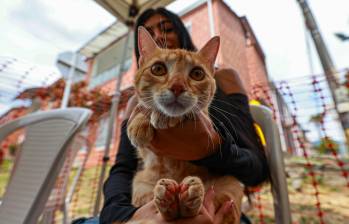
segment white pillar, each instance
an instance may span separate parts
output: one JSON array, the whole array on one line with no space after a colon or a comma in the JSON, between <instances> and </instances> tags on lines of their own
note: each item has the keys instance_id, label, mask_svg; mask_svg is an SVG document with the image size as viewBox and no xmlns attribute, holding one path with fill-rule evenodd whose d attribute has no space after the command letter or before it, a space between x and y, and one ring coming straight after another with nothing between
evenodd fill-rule
<instances>
[{"instance_id":1,"label":"white pillar","mask_svg":"<svg viewBox=\"0 0 349 224\"><path fill-rule=\"evenodd\" d=\"M75 69L77 62L77 52L73 52L72 55L72 57L70 65L71 66L69 72L68 78L67 78L65 87L63 97L61 104L61 108L65 108L69 105L68 104L71 88L71 84L72 84L75 71Z\"/></svg>"},{"instance_id":2,"label":"white pillar","mask_svg":"<svg viewBox=\"0 0 349 224\"><path fill-rule=\"evenodd\" d=\"M212 4L212 0L207 0L208 12L209 23L210 29L210 33L211 37L215 36L215 29L214 22L213 13Z\"/></svg>"}]
</instances>

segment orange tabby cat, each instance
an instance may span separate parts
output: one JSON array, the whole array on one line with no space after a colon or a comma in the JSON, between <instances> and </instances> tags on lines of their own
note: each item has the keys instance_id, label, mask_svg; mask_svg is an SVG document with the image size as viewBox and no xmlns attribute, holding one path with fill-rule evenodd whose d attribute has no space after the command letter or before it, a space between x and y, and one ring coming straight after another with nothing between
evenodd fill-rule
<instances>
[{"instance_id":1,"label":"orange tabby cat","mask_svg":"<svg viewBox=\"0 0 349 224\"><path fill-rule=\"evenodd\" d=\"M208 172L206 168L193 165L189 162L158 156L147 148L153 137L154 130L176 126L185 119L195 119L195 114L201 111L208 116L208 107L215 93L216 84L213 77L214 71L214 63L219 47L219 37L213 37L199 52L189 52L182 49L171 50L159 48L144 27L140 27L138 41L140 52L139 69L135 78L135 86L138 99L138 112L128 124L128 135L133 145L135 145L144 164L144 168L137 173L133 181L133 188L132 203L136 206L141 206L154 199L159 212L167 220L172 220L184 217L191 217L197 215L202 205L205 192L213 184L216 193L215 200L215 205L218 209L225 201L233 199L237 210L226 216L223 223L240 223L240 205L243 194L243 189L241 185L233 176L216 176ZM150 219L133 223L152 223Z\"/></svg>"}]
</instances>

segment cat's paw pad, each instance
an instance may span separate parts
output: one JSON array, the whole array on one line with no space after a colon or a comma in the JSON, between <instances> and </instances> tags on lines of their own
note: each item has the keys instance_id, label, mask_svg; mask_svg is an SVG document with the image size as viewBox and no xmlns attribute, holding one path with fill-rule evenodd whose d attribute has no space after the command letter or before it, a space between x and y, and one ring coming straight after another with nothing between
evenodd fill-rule
<instances>
[{"instance_id":1,"label":"cat's paw pad","mask_svg":"<svg viewBox=\"0 0 349 224\"><path fill-rule=\"evenodd\" d=\"M193 177L189 176L184 179L180 185L179 200L180 213L181 217L191 217L197 215L203 203L205 190L202 182L200 178L196 177Z\"/></svg>"},{"instance_id":2,"label":"cat's paw pad","mask_svg":"<svg viewBox=\"0 0 349 224\"><path fill-rule=\"evenodd\" d=\"M166 220L172 220L178 218L178 200L177 198L179 187L178 183L176 181L169 179L160 179L157 183L154 189L154 200L157 207L159 211Z\"/></svg>"}]
</instances>

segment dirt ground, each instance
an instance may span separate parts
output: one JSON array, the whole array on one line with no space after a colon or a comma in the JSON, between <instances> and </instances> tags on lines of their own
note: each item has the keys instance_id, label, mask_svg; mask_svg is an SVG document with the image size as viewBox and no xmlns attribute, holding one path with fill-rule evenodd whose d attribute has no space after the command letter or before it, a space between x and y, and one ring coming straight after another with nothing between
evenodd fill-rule
<instances>
[{"instance_id":1,"label":"dirt ground","mask_svg":"<svg viewBox=\"0 0 349 224\"><path fill-rule=\"evenodd\" d=\"M332 157L322 157L320 158L312 159L311 162L314 166L314 171L319 188L321 208L324 213L324 222L327 224L349 224L349 187L346 186L347 180L341 176L341 171ZM292 157L286 160L286 168L289 196L291 207L293 224L320 224L320 220L317 215L316 202L314 195L315 191L312 185L310 176L308 175L309 171L305 166L306 162L303 158ZM94 204L94 200L96 185L98 177L98 169L94 168L89 168L84 174L81 183L77 192L74 196L72 201L70 214L73 218L85 216L91 216ZM246 214L252 219L253 224L264 223L275 223L272 198L269 185L263 187L259 194L261 198L261 210L263 214L263 219L259 219L260 213L256 206ZM7 163L0 168L0 198L3 193L10 169L10 163ZM345 165L345 170L349 171L349 159L344 160ZM60 223L61 213L56 216L56 223Z\"/></svg>"},{"instance_id":2,"label":"dirt ground","mask_svg":"<svg viewBox=\"0 0 349 224\"><path fill-rule=\"evenodd\" d=\"M349 186L347 186L348 180L341 176L342 172L331 157L321 157L323 158L312 159L311 162L314 166L314 170L319 191L320 205L324 215L323 219L326 224L349 224ZM307 224L315 224L320 223L320 219L318 215L318 211L316 207L316 202L315 191L310 176L308 175L309 171L304 165L306 163L304 159L294 157L286 160L286 168L288 179L288 183L289 199L291 204L292 218L292 223ZM258 209L254 209L247 213L254 223L275 223L272 198L269 187L267 185L260 193L263 217L263 220L260 219L260 213ZM348 171L349 167L348 160L344 160L346 166L343 168Z\"/></svg>"}]
</instances>

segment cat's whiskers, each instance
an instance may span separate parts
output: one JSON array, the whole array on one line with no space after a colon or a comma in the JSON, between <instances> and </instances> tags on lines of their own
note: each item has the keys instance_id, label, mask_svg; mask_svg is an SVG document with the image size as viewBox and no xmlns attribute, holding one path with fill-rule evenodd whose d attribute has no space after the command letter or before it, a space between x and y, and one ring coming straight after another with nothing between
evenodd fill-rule
<instances>
[{"instance_id":1,"label":"cat's whiskers","mask_svg":"<svg viewBox=\"0 0 349 224\"><path fill-rule=\"evenodd\" d=\"M147 109L146 109L142 107L140 111L142 113L147 117L151 115L151 110Z\"/></svg>"},{"instance_id":2,"label":"cat's whiskers","mask_svg":"<svg viewBox=\"0 0 349 224\"><path fill-rule=\"evenodd\" d=\"M232 140L233 145L236 150L237 155L239 154L239 150L238 150L236 141L231 134L231 133L228 129L224 124L221 124L221 126L224 130L227 136L228 135ZM211 113L211 117L219 122L221 121L213 115ZM220 137L224 138L223 136Z\"/></svg>"},{"instance_id":3,"label":"cat's whiskers","mask_svg":"<svg viewBox=\"0 0 349 224\"><path fill-rule=\"evenodd\" d=\"M209 124L205 125L205 127L209 135L209 137L208 137L210 141L208 142L211 143L212 143L212 147L213 151L215 149L215 145L213 139L213 133L209 131L209 129L208 125ZM209 115L203 114L205 119L209 120L211 121L209 117L207 116ZM213 123L212 121L211 123Z\"/></svg>"},{"instance_id":4,"label":"cat's whiskers","mask_svg":"<svg viewBox=\"0 0 349 224\"><path fill-rule=\"evenodd\" d=\"M194 121L194 127L196 130L197 125L196 127L196 115L194 111L194 107L190 112L192 114L192 118Z\"/></svg>"},{"instance_id":5,"label":"cat's whiskers","mask_svg":"<svg viewBox=\"0 0 349 224\"><path fill-rule=\"evenodd\" d=\"M154 98L152 92L150 91L144 91L141 97L139 98L143 101L142 102L148 105L154 105L155 101L154 103Z\"/></svg>"},{"instance_id":6,"label":"cat's whiskers","mask_svg":"<svg viewBox=\"0 0 349 224\"><path fill-rule=\"evenodd\" d=\"M231 119L227 119L229 118L223 114L223 112L235 118L236 119L241 119L238 116L225 110L212 105L211 106L212 110L213 109L217 112L221 114L226 118L230 125L232 130L233 130L236 137L237 138L238 138L236 130L233 128L237 126L235 125L233 125ZM248 131L247 127L245 126L241 126L241 128ZM234 142L232 143L236 144L235 140L236 139L232 138ZM232 104L229 105L233 106ZM212 113L211 116L213 116ZM224 102L223 100L222 102ZM227 131L227 128L226 129Z\"/></svg>"},{"instance_id":7,"label":"cat's whiskers","mask_svg":"<svg viewBox=\"0 0 349 224\"><path fill-rule=\"evenodd\" d=\"M233 130L236 138L238 138L236 131L234 128L234 126L231 121L223 112L227 113L233 117L238 118L237 116L228 112L224 110L219 108L212 105L211 104L211 108L215 110L216 112L221 114L228 122L230 126Z\"/></svg>"},{"instance_id":8,"label":"cat's whiskers","mask_svg":"<svg viewBox=\"0 0 349 224\"><path fill-rule=\"evenodd\" d=\"M209 129L208 125L204 122L202 122L202 123L208 134L207 141L208 139L208 145L207 149L208 151L211 147L210 146L212 143L212 148L213 150L215 146L214 143L212 134L209 130ZM200 113L201 110L200 109L197 105L195 105L192 110L192 112L194 115L195 118L195 114L198 113ZM203 117L203 119L207 119L210 120L210 119L206 114L202 113ZM196 123L195 126L196 128ZM196 110L196 113L195 112Z\"/></svg>"},{"instance_id":9,"label":"cat's whiskers","mask_svg":"<svg viewBox=\"0 0 349 224\"><path fill-rule=\"evenodd\" d=\"M237 110L245 111L243 110L237 106L227 102L219 99L215 96L214 95L213 99L219 102L224 103L234 108L235 109L239 109Z\"/></svg>"},{"instance_id":10,"label":"cat's whiskers","mask_svg":"<svg viewBox=\"0 0 349 224\"><path fill-rule=\"evenodd\" d=\"M220 141L219 146L220 144L219 151L219 152L222 157L222 150L221 145L223 140L225 140L224 136L221 136L220 134ZM219 122L219 121L215 116L211 115L209 116L211 117ZM218 129L218 133L220 133L219 130L215 124L214 126L217 131ZM228 131L228 135L231 135L229 133ZM212 122L213 124L215 123L213 122ZM225 128L224 126L223 128Z\"/></svg>"},{"instance_id":11,"label":"cat's whiskers","mask_svg":"<svg viewBox=\"0 0 349 224\"><path fill-rule=\"evenodd\" d=\"M142 96L141 99L144 100L153 100L153 96Z\"/></svg>"},{"instance_id":12,"label":"cat's whiskers","mask_svg":"<svg viewBox=\"0 0 349 224\"><path fill-rule=\"evenodd\" d=\"M211 105L211 107L213 107L226 114L230 115L234 117L236 117L238 116L226 110L220 108L216 106Z\"/></svg>"},{"instance_id":13,"label":"cat's whiskers","mask_svg":"<svg viewBox=\"0 0 349 224\"><path fill-rule=\"evenodd\" d=\"M234 126L227 116L226 116L221 112L216 109L217 108L212 107L213 110L217 110L215 111L220 114L225 118L226 118L227 121L229 125L232 130L230 132L229 129L225 126L227 125L222 124L222 125L226 131L228 131L229 136L233 139L233 143L235 144L235 142L236 144L235 139L236 138L238 138L238 136L235 129L234 130ZM211 116L214 116L212 113ZM234 136L233 136L232 134L234 134ZM218 118L217 120L219 120ZM235 135L235 137L234 139L234 137ZM233 130L233 133L232 132Z\"/></svg>"},{"instance_id":14,"label":"cat's whiskers","mask_svg":"<svg viewBox=\"0 0 349 224\"><path fill-rule=\"evenodd\" d=\"M222 113L222 111L223 111L230 114L231 116L236 117L238 117L237 116L228 112L224 110L219 108L219 110L214 106L211 103L210 107L215 110L219 113L223 115L223 117L225 117L229 123L234 132L234 133L237 138L237 134L235 128L234 130L234 126L225 114ZM224 124L220 125L223 127L225 131L231 138L234 144L236 145L236 143L235 139L231 134L231 130L230 132ZM211 117L215 119L216 121L221 123L222 122L211 113L210 116ZM205 103L199 100L198 105L203 104ZM212 123L216 129L217 130L219 130L216 125L215 125L213 121Z\"/></svg>"}]
</instances>

